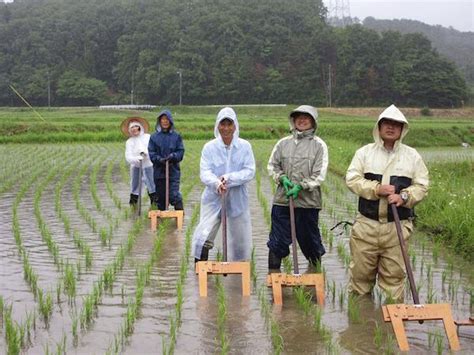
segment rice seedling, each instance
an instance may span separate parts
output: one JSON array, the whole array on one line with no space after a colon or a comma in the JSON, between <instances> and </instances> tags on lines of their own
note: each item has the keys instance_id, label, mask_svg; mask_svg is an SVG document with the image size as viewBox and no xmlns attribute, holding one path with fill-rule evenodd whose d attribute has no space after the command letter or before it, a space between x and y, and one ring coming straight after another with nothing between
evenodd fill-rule
<instances>
[{"instance_id":1,"label":"rice seedling","mask_svg":"<svg viewBox=\"0 0 474 355\"><path fill-rule=\"evenodd\" d=\"M358 323L361 321L360 308L358 297L357 295L349 294L348 301L348 312L349 320L354 323Z\"/></svg>"},{"instance_id":2,"label":"rice seedling","mask_svg":"<svg viewBox=\"0 0 474 355\"><path fill-rule=\"evenodd\" d=\"M250 261L251 269L251 278L255 287L257 280L256 261L255 256L255 247L252 248L251 257L251 263Z\"/></svg>"},{"instance_id":3,"label":"rice seedling","mask_svg":"<svg viewBox=\"0 0 474 355\"><path fill-rule=\"evenodd\" d=\"M377 349L381 349L383 345L383 331L382 329L377 322L375 325L374 334L374 343Z\"/></svg>"},{"instance_id":4,"label":"rice seedling","mask_svg":"<svg viewBox=\"0 0 474 355\"><path fill-rule=\"evenodd\" d=\"M40 289L39 288L37 293L38 295L39 308L40 314L41 314L46 325L48 326L50 318L52 314L53 308L53 299L52 294L48 292L45 293Z\"/></svg>"},{"instance_id":5,"label":"rice seedling","mask_svg":"<svg viewBox=\"0 0 474 355\"><path fill-rule=\"evenodd\" d=\"M335 301L336 293L336 287L335 280L332 280L332 283L329 283L329 281L327 281L327 286L329 293L331 296L332 303L336 302Z\"/></svg>"},{"instance_id":6,"label":"rice seedling","mask_svg":"<svg viewBox=\"0 0 474 355\"><path fill-rule=\"evenodd\" d=\"M79 321L79 317L76 315L78 314L73 314L72 319L71 332L73 339L73 344L76 348L77 347L79 338L78 331Z\"/></svg>"},{"instance_id":7,"label":"rice seedling","mask_svg":"<svg viewBox=\"0 0 474 355\"><path fill-rule=\"evenodd\" d=\"M67 259L65 266L63 274L63 279L64 291L68 298L70 302L75 298L76 294L76 273L74 272L74 268L72 264L71 265Z\"/></svg>"},{"instance_id":8,"label":"rice seedling","mask_svg":"<svg viewBox=\"0 0 474 355\"><path fill-rule=\"evenodd\" d=\"M338 300L339 298L339 303L340 309L343 309L343 305L344 307L346 293L343 287L342 286L339 290L339 295Z\"/></svg>"},{"instance_id":9,"label":"rice seedling","mask_svg":"<svg viewBox=\"0 0 474 355\"><path fill-rule=\"evenodd\" d=\"M56 354L58 355L63 354L65 355L66 353L67 347L66 345L67 341L67 337L64 333L60 341L56 343Z\"/></svg>"}]
</instances>

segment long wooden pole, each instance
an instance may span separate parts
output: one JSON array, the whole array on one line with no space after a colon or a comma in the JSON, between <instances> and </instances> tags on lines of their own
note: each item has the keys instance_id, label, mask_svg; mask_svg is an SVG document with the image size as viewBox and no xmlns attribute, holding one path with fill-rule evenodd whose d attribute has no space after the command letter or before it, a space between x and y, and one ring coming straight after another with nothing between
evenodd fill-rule
<instances>
[{"instance_id":1,"label":"long wooden pole","mask_svg":"<svg viewBox=\"0 0 474 355\"><path fill-rule=\"evenodd\" d=\"M297 249L296 230L295 223L294 206L294 202L293 197L290 197L289 200L290 223L291 232L292 246L292 253L294 268L294 274L299 274L299 270L297 253Z\"/></svg>"},{"instance_id":2,"label":"long wooden pole","mask_svg":"<svg viewBox=\"0 0 474 355\"><path fill-rule=\"evenodd\" d=\"M395 204L391 204L392 213L393 215L401 250L405 265L409 281L411 291L413 298L415 304L420 304L418 295L410 262L407 252L400 221L397 209Z\"/></svg>"}]
</instances>

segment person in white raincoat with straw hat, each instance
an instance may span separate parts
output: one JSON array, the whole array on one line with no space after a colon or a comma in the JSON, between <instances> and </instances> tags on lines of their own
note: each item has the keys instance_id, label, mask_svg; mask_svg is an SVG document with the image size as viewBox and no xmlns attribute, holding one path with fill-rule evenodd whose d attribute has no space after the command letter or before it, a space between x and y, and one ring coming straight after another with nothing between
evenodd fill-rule
<instances>
[{"instance_id":1,"label":"person in white raincoat with straw hat","mask_svg":"<svg viewBox=\"0 0 474 355\"><path fill-rule=\"evenodd\" d=\"M239 137L239 125L235 111L229 107L225 107L218 112L214 130L215 139L205 144L202 151L200 165L200 178L205 186L201 199L200 221L193 234L192 251L196 262L208 260L208 252L214 245L214 241L221 223L222 195L227 194L226 202L228 261L236 261L249 260L251 256L252 242L252 235L248 196L248 190L247 183L255 177L255 162L253 152L249 142Z\"/></svg>"},{"instance_id":2,"label":"person in white raincoat with straw hat","mask_svg":"<svg viewBox=\"0 0 474 355\"><path fill-rule=\"evenodd\" d=\"M137 205L140 193L140 165L142 168L142 178L147 188L149 195L151 204L156 206L158 197L156 193L156 189L153 177L153 166L148 153L148 143L151 135L147 133L149 129L149 124L144 118L138 117L129 117L122 122L121 127L123 134L129 137L126 142L125 157L126 161L130 164L130 198L129 203L133 208Z\"/></svg>"}]
</instances>

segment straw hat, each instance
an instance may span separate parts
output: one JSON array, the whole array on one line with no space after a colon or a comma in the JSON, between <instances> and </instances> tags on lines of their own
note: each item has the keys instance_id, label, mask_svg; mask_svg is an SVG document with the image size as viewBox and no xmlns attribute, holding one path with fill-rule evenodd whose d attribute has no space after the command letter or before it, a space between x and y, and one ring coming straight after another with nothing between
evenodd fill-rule
<instances>
[{"instance_id":1,"label":"straw hat","mask_svg":"<svg viewBox=\"0 0 474 355\"><path fill-rule=\"evenodd\" d=\"M129 129L130 123L133 122L138 122L143 127L145 132L143 133L147 133L149 130L149 124L147 120L141 117L128 117L122 122L120 127L122 132L126 137L130 136Z\"/></svg>"}]
</instances>

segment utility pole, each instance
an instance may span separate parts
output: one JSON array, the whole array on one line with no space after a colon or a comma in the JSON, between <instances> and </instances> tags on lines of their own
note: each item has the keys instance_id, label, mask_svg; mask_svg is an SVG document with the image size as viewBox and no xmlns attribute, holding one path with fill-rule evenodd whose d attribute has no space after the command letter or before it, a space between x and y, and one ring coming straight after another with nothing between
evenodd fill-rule
<instances>
[{"instance_id":1,"label":"utility pole","mask_svg":"<svg viewBox=\"0 0 474 355\"><path fill-rule=\"evenodd\" d=\"M328 66L328 103L329 107L332 107L332 66L330 63Z\"/></svg>"},{"instance_id":2,"label":"utility pole","mask_svg":"<svg viewBox=\"0 0 474 355\"><path fill-rule=\"evenodd\" d=\"M182 71L180 70L178 70L177 73L179 76L179 104L181 107L182 103Z\"/></svg>"},{"instance_id":3,"label":"utility pole","mask_svg":"<svg viewBox=\"0 0 474 355\"><path fill-rule=\"evenodd\" d=\"M133 105L134 97L133 98L134 94L134 72L132 72L131 88L131 103L129 104Z\"/></svg>"},{"instance_id":4,"label":"utility pole","mask_svg":"<svg viewBox=\"0 0 474 355\"><path fill-rule=\"evenodd\" d=\"M50 110L51 106L51 96L50 79L50 73L48 69L47 73L48 87L47 86L48 100L48 107Z\"/></svg>"}]
</instances>

